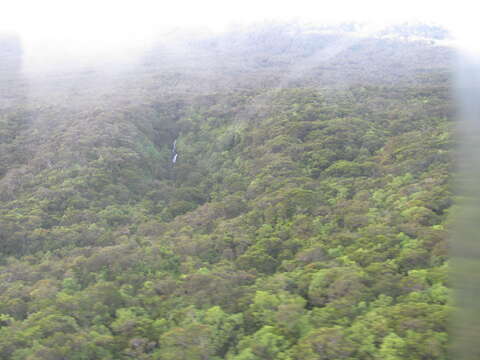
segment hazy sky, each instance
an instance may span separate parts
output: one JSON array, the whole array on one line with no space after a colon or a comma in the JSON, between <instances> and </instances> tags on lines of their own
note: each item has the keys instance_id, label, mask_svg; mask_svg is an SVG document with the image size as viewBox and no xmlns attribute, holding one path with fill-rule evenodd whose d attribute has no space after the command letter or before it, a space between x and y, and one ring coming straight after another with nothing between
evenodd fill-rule
<instances>
[{"instance_id":1,"label":"hazy sky","mask_svg":"<svg viewBox=\"0 0 480 360\"><path fill-rule=\"evenodd\" d=\"M67 0L1 0L0 13L0 28L16 31L21 36L26 55L40 59L42 55L72 57L97 57L103 54L123 53L146 47L156 34L170 28L206 27L215 31L220 31L236 24L272 20L304 19L321 23L349 21L370 21L378 24L407 21L422 21L439 23L454 29L467 41L465 34L473 33L470 28L476 23L478 11L470 6L475 1L409 0L318 0L314 1L294 0L290 1L272 0L246 0L238 1L216 0ZM476 30L471 37L471 43L477 43Z\"/></svg>"},{"instance_id":2,"label":"hazy sky","mask_svg":"<svg viewBox=\"0 0 480 360\"><path fill-rule=\"evenodd\" d=\"M471 12L466 5L475 1L409 0L392 1L388 0L318 0L314 1L296 0L289 1L273 0L245 0L239 1L217 0L105 0L2 0L0 9L3 16L2 23L6 26L16 29L29 36L77 36L81 33L88 36L98 33L104 34L108 36L119 31L124 33L150 31L160 25L171 26L207 25L215 29L221 29L233 22L257 21L267 19L302 17L325 21L369 20L374 21L397 21L408 20L435 21L445 23L462 23Z\"/></svg>"}]
</instances>

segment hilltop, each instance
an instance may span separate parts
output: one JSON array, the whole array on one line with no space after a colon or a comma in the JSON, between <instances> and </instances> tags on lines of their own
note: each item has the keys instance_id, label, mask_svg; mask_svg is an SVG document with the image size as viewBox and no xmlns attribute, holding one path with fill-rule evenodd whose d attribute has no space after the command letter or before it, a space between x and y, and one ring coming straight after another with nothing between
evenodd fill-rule
<instances>
[{"instance_id":1,"label":"hilltop","mask_svg":"<svg viewBox=\"0 0 480 360\"><path fill-rule=\"evenodd\" d=\"M355 26L309 28L285 24L269 24L216 35L174 36L160 40L133 63L72 68L33 74L23 71L21 41L12 36L0 41L0 74L9 81L0 96L0 359L172 359L290 360L337 359L446 360L447 320L450 309L446 236L453 199L451 189L454 150L453 131L454 108L450 92L452 49L440 42L448 35L440 28L425 26L398 26L379 33L360 33ZM172 163L173 142L179 158Z\"/></svg>"}]
</instances>

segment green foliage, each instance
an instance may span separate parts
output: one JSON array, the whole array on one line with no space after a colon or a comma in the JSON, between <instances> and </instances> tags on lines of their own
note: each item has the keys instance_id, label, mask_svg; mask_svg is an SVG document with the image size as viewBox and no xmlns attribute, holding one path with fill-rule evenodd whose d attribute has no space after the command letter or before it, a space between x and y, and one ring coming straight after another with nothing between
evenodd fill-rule
<instances>
[{"instance_id":1,"label":"green foliage","mask_svg":"<svg viewBox=\"0 0 480 360\"><path fill-rule=\"evenodd\" d=\"M0 110L0 359L66 359L79 360L112 359L349 360L447 360L447 320L451 310L446 239L452 202L451 183L453 144L449 82L444 75L448 57L444 48L384 39L365 39L321 67L299 69L296 65L331 44L333 38L314 35L292 37L286 29L274 26L249 36L230 34L210 42L194 44L203 55L181 60L162 48L129 76L120 77L118 93L91 97L82 92L77 98L86 105L46 106L37 100ZM171 158L174 139L179 157L174 165ZM434 69L430 60L436 53L439 62ZM390 66L393 58L404 66Z\"/></svg>"},{"instance_id":2,"label":"green foliage","mask_svg":"<svg viewBox=\"0 0 480 360\"><path fill-rule=\"evenodd\" d=\"M385 337L379 351L379 359L392 360L396 360L405 359L407 355L405 341L394 333L391 333Z\"/></svg>"}]
</instances>

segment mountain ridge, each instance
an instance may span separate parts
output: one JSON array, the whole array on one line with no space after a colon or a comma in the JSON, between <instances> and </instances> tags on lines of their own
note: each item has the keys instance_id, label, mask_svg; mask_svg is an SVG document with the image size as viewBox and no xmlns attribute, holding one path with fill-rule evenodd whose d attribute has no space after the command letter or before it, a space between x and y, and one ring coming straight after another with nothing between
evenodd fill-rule
<instances>
[{"instance_id":1,"label":"mountain ridge","mask_svg":"<svg viewBox=\"0 0 480 360\"><path fill-rule=\"evenodd\" d=\"M287 359L447 359L447 318L451 310L446 239L452 205L451 180L454 153L453 120L454 107L450 92L452 49L422 41L408 42L370 38L354 43L340 35L315 38L289 34L289 26L214 37L208 43L179 44L189 50L168 55L166 44L153 50L136 69L103 78L96 71L40 80L39 84L17 81L23 100L0 109L0 359ZM176 139L177 163L171 161L171 146ZM244 40L230 44L233 35Z\"/></svg>"}]
</instances>

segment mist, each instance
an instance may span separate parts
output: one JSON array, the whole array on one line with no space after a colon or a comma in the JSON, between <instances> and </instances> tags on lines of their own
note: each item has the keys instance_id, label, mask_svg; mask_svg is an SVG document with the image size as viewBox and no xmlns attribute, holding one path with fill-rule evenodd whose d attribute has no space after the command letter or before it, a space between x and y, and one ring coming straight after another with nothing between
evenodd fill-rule
<instances>
[{"instance_id":1,"label":"mist","mask_svg":"<svg viewBox=\"0 0 480 360\"><path fill-rule=\"evenodd\" d=\"M226 34L248 32L254 27L263 27L278 23L300 24L303 30L318 31L318 27L355 22L362 25L348 36L372 37L395 24L416 23L440 24L449 29L460 28L459 24L465 24L456 16L457 6L440 4L430 1L421 2L411 1L394 4L374 0L360 3L353 1L338 1L327 6L308 1L286 2L267 1L259 3L251 0L244 2L230 3L214 0L203 2L181 1L165 4L154 1L97 1L68 2L57 0L30 2L25 0L4 2L0 22L0 32L8 31L18 37L22 51L20 72L27 82L30 96L41 97L66 86L58 86L55 78L69 79L70 85L67 90L74 93L81 88L96 86L98 91L103 87L107 93L118 86L119 77L138 69L152 53L162 47L162 54L175 61L177 65L181 62L187 67L202 58L204 71L216 71L219 62L225 61L220 58L211 58L207 64L204 50L195 45ZM296 69L289 71L285 78L297 77L308 67L316 66L317 62L341 52L359 40L351 38L325 48L297 64ZM52 83L47 92L44 88Z\"/></svg>"},{"instance_id":2,"label":"mist","mask_svg":"<svg viewBox=\"0 0 480 360\"><path fill-rule=\"evenodd\" d=\"M357 95L365 90L363 83L374 89L391 88L399 95L406 89L417 89L419 84L430 90L456 72L454 87L460 112L458 116L461 149L457 191L464 199L462 215L451 243L453 258L453 277L460 311L454 320L458 359L474 359L480 352L475 337L479 330L477 296L480 292L477 255L480 251L477 242L480 189L476 184L479 177L479 106L480 70L473 12L460 15L461 3L444 5L433 1L409 1L393 4L382 1L339 1L329 5L304 1L288 2L267 1L260 3L253 1L231 4L221 1L194 2L181 0L168 5L153 1L87 1L75 3L51 0L33 3L23 1L6 3L0 30L0 48L4 50L0 63L0 110L17 107L28 110L24 116L29 124L16 139L17 147L28 154L19 160L0 178L5 199L23 187L29 178L44 171L68 169L71 163L88 164L91 160L90 147L115 144L126 134L141 134L125 143L154 144L149 148L154 156L173 144L174 158L168 160L169 170L177 161L176 146L188 148L180 133L189 128L188 141L195 139L193 119L201 118L191 108L211 105L214 122L216 112L235 120L231 130L234 145L236 132L265 118L282 90L305 86L322 94L322 101L334 108L339 100L338 91L348 93L342 101L359 104L348 91L353 86L360 86ZM375 98L369 106L358 110L359 116L381 112L384 102ZM159 174L161 165L151 163L147 168L160 179L175 180L174 176ZM241 105L229 103L226 96L237 91ZM179 172L187 170L182 167L189 155L181 152L178 162ZM73 143L83 150L66 150L67 156L57 155ZM111 158L113 169L121 168L116 152ZM413 104L419 115L424 116L422 105L418 102ZM436 117L445 119L450 114L445 110ZM451 61L455 53L461 60L458 65ZM229 105L235 109L233 116L225 110ZM92 134L89 140L82 139L82 133ZM282 150L281 142L272 153ZM392 120L398 115L390 108Z\"/></svg>"},{"instance_id":3,"label":"mist","mask_svg":"<svg viewBox=\"0 0 480 360\"><path fill-rule=\"evenodd\" d=\"M378 29L395 23L414 22L438 23L453 29L465 27L465 18L458 18L458 3L454 5L439 4L432 1L406 1L395 4L374 0L360 3L346 0L326 5L309 1L283 2L269 1L262 2L248 1L228 4L217 0L199 2L183 0L165 4L154 1L91 1L74 2L55 0L36 2L10 0L2 4L0 29L13 31L20 36L24 52L23 67L25 72L54 71L68 67L78 67L111 62L132 63L155 42L174 33L219 33L233 30L247 25L276 21L286 22L299 21L303 23L326 24L353 22L368 23L370 28Z\"/></svg>"}]
</instances>

